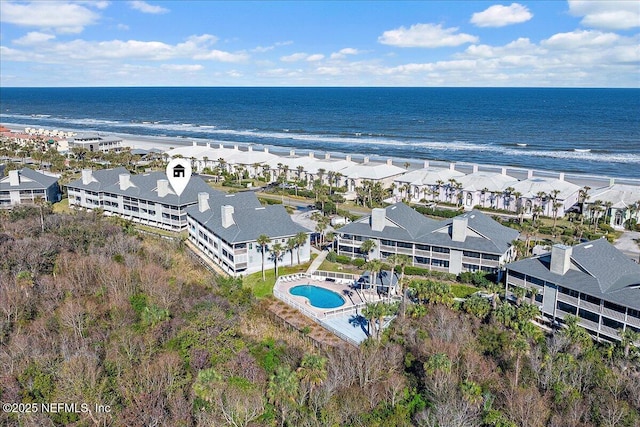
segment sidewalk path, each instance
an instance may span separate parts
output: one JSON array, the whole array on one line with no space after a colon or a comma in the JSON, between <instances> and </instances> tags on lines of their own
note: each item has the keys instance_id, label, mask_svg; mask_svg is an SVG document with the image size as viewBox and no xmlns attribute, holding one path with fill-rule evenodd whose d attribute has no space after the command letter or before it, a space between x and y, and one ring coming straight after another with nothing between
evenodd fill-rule
<instances>
[{"instance_id":1,"label":"sidewalk path","mask_svg":"<svg viewBox=\"0 0 640 427\"><path fill-rule=\"evenodd\" d=\"M307 274L312 274L316 271L317 271L320 266L325 259L329 251L323 250L314 260L311 264L307 270Z\"/></svg>"},{"instance_id":2,"label":"sidewalk path","mask_svg":"<svg viewBox=\"0 0 640 427\"><path fill-rule=\"evenodd\" d=\"M640 238L640 232L629 231L625 231L622 235L618 240L614 242L614 246L635 261L640 263L640 248L635 240Z\"/></svg>"}]
</instances>

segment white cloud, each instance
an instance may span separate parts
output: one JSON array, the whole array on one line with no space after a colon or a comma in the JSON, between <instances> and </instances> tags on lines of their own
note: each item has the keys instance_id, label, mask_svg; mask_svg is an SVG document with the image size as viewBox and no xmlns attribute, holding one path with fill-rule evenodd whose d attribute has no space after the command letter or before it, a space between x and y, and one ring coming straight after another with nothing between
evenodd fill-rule
<instances>
[{"instance_id":1,"label":"white cloud","mask_svg":"<svg viewBox=\"0 0 640 427\"><path fill-rule=\"evenodd\" d=\"M467 43L475 43L479 37L463 33L457 33L458 27L446 28L442 28L441 24L436 25L432 24L415 24L409 28L401 27L397 29L386 31L378 38L378 41L383 44L401 47L418 47L433 48L451 46L458 46Z\"/></svg>"},{"instance_id":2,"label":"white cloud","mask_svg":"<svg viewBox=\"0 0 640 427\"><path fill-rule=\"evenodd\" d=\"M585 26L605 29L618 30L640 27L640 7L637 1L615 1L611 0L603 1L588 0L590 1L576 0L569 0L569 10L572 15L583 17L581 24Z\"/></svg>"},{"instance_id":3,"label":"white cloud","mask_svg":"<svg viewBox=\"0 0 640 427\"><path fill-rule=\"evenodd\" d=\"M277 42L272 45L268 46L258 46L250 51L258 53L263 53L268 52L273 50L277 47L289 45L290 45L294 43L291 41L286 41L282 42Z\"/></svg>"},{"instance_id":4,"label":"white cloud","mask_svg":"<svg viewBox=\"0 0 640 427\"><path fill-rule=\"evenodd\" d=\"M530 20L533 16L527 7L517 3L513 3L509 6L499 5L494 5L481 12L474 13L470 21L473 24L479 27L501 27L514 24L522 23Z\"/></svg>"},{"instance_id":5,"label":"white cloud","mask_svg":"<svg viewBox=\"0 0 640 427\"><path fill-rule=\"evenodd\" d=\"M309 55L306 59L306 61L312 62L316 62L321 60L324 59L324 55L322 54L311 54L313 55Z\"/></svg>"},{"instance_id":6,"label":"white cloud","mask_svg":"<svg viewBox=\"0 0 640 427\"><path fill-rule=\"evenodd\" d=\"M218 39L212 35L205 34L191 36L184 42L173 45L158 41L122 40L113 40L96 42L79 39L67 42L42 44L34 46L28 51L10 51L11 59L18 61L31 60L46 63L62 63L70 61L78 61L126 59L132 59L138 61L165 61L173 59L186 58L198 60L210 60L222 62L241 62L248 59L248 55L243 52L232 53L210 48Z\"/></svg>"},{"instance_id":7,"label":"white cloud","mask_svg":"<svg viewBox=\"0 0 640 427\"><path fill-rule=\"evenodd\" d=\"M356 55L360 53L361 52L354 48L344 48L340 50L340 51L332 53L330 57L332 59L343 59L347 57L349 55Z\"/></svg>"},{"instance_id":8,"label":"white cloud","mask_svg":"<svg viewBox=\"0 0 640 427\"><path fill-rule=\"evenodd\" d=\"M53 29L59 33L81 33L85 26L95 24L99 18L98 14L79 3L75 3L52 1L44 1L25 3L19 3L4 1L0 1L0 21L26 27L48 28ZM101 6L105 2L100 2L96 5Z\"/></svg>"},{"instance_id":9,"label":"white cloud","mask_svg":"<svg viewBox=\"0 0 640 427\"><path fill-rule=\"evenodd\" d=\"M552 48L564 50L570 50L586 48L592 48L601 49L609 47L616 43L620 39L619 35L612 33L604 33L600 31L590 30L577 30L567 33L559 33L552 36L548 39L541 42L541 45Z\"/></svg>"},{"instance_id":10,"label":"white cloud","mask_svg":"<svg viewBox=\"0 0 640 427\"><path fill-rule=\"evenodd\" d=\"M144 1L130 1L129 4L133 10L137 10L144 13L151 14L163 14L168 12L170 10L160 6L150 4Z\"/></svg>"},{"instance_id":11,"label":"white cloud","mask_svg":"<svg viewBox=\"0 0 640 427\"><path fill-rule=\"evenodd\" d=\"M195 72L203 70L205 68L199 64L162 64L160 68L171 71L186 72Z\"/></svg>"},{"instance_id":12,"label":"white cloud","mask_svg":"<svg viewBox=\"0 0 640 427\"><path fill-rule=\"evenodd\" d=\"M44 43L55 38L55 36L50 34L43 33L37 32L29 32L24 36L18 39L13 40L12 43L18 45L32 45Z\"/></svg>"},{"instance_id":13,"label":"white cloud","mask_svg":"<svg viewBox=\"0 0 640 427\"><path fill-rule=\"evenodd\" d=\"M308 57L308 53L296 53L289 55L280 57L281 62L295 62L304 60Z\"/></svg>"}]
</instances>

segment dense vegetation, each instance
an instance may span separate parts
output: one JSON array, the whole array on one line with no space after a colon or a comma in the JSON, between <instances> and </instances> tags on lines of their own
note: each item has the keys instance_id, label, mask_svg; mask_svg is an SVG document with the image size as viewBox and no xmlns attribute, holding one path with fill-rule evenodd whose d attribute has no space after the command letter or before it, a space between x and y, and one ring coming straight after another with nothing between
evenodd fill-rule
<instances>
[{"instance_id":1,"label":"dense vegetation","mask_svg":"<svg viewBox=\"0 0 640 427\"><path fill-rule=\"evenodd\" d=\"M180 242L139 236L129 222L107 220L91 213L55 214L35 208L18 208L0 218L0 402L71 402L110 405L111 413L75 412L24 414L0 413L0 425L11 425L224 426L631 426L639 424L640 386L638 354L632 347L596 345L574 324L565 331L548 338L528 321L534 311L523 301L519 308L506 304L492 308L485 299L470 299L457 308L449 291L428 278L410 283L414 301L381 337L355 347L322 348L314 344L304 333L292 330L269 314L264 300L258 300L237 280L216 278L195 263Z\"/></svg>"}]
</instances>

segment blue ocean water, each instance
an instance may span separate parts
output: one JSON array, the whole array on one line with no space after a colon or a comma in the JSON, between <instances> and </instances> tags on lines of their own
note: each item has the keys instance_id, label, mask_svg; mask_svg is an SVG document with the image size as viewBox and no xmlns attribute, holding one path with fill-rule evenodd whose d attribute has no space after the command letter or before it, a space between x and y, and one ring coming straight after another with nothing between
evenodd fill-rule
<instances>
[{"instance_id":1,"label":"blue ocean water","mask_svg":"<svg viewBox=\"0 0 640 427\"><path fill-rule=\"evenodd\" d=\"M472 162L601 175L640 178L640 89L466 88L0 88L0 122L14 124L81 131L96 131L135 135L182 137L187 145L191 140L224 141L339 152L420 159Z\"/></svg>"}]
</instances>

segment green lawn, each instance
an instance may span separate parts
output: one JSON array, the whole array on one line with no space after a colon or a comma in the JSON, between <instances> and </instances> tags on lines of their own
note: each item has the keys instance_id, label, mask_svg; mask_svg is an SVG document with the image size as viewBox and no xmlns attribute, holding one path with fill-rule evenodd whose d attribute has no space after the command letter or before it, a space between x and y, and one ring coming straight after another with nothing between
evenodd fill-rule
<instances>
[{"instance_id":1,"label":"green lawn","mask_svg":"<svg viewBox=\"0 0 640 427\"><path fill-rule=\"evenodd\" d=\"M469 285L459 284L451 285L451 290L456 298L466 298L480 290L479 288Z\"/></svg>"},{"instance_id":2,"label":"green lawn","mask_svg":"<svg viewBox=\"0 0 640 427\"><path fill-rule=\"evenodd\" d=\"M262 272L260 271L247 276L243 278L243 285L250 288L255 296L258 298L263 298L267 296L272 295L275 282L275 274L273 266L273 263L265 262L265 281L262 280ZM278 267L279 276L296 273L306 272L310 264L317 255L312 254L312 260L301 265L291 266L287 265Z\"/></svg>"},{"instance_id":3,"label":"green lawn","mask_svg":"<svg viewBox=\"0 0 640 427\"><path fill-rule=\"evenodd\" d=\"M52 205L53 212L56 213L66 213L68 214L72 212L70 207L69 206L69 202L68 198L63 198L61 201L56 203Z\"/></svg>"}]
</instances>

